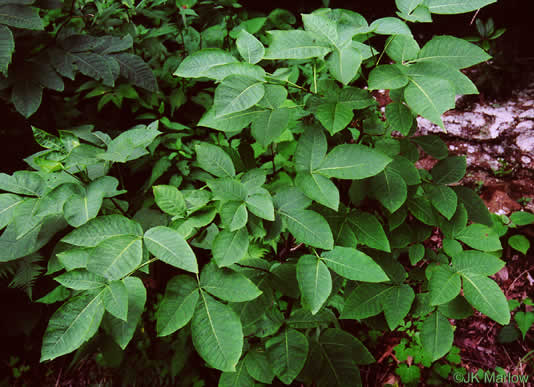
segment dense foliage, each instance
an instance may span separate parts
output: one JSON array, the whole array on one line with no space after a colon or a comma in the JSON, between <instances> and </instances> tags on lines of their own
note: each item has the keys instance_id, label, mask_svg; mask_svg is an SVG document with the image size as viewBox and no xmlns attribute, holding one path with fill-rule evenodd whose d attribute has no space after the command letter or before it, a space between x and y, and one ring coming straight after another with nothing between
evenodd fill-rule
<instances>
[{"instance_id":1,"label":"dense foliage","mask_svg":"<svg viewBox=\"0 0 534 387\"><path fill-rule=\"evenodd\" d=\"M500 258L506 226L492 218L476 192L456 184L466 173L465 157L449 156L447 147L436 135L414 137L418 114L443 127L441 114L454 107L456 95L477 94L476 86L460 71L491 58L481 47L452 36L437 36L420 47L406 22L431 22L431 15L471 12L496 0L480 0L460 3L447 0L397 0L398 15L369 22L354 11L324 8L302 16L303 29L291 13L278 9L266 17L247 18L233 1L207 2L125 1L71 2L7 0L0 2L2 97L25 117L31 117L40 107L44 89L52 90L65 125L46 131L32 123L33 136L43 150L25 159L31 169L0 175L0 227L0 271L14 275L30 295L43 259L57 286L37 302L55 305L42 341L41 362L63 356L109 336L123 351L133 339L147 305L147 287L156 270L165 273L165 291L154 313L157 335L172 337L174 377L187 365L191 344L206 366L221 371L219 385L271 384L275 378L288 385L295 381L322 386L355 385L360 379L358 366L376 361L355 332L350 320L358 320L379 331L407 330L413 320L421 354L428 366L452 353L454 329L448 319L464 319L476 309L501 325L510 324L510 311L505 295L490 277L505 265ZM119 109L126 103L137 124L122 132L94 129L89 118L71 109L97 96L96 113L111 102ZM439 161L430 171L415 168L421 150ZM382 111L370 91L387 89L393 101ZM509 225L520 226L534 222L530 213L518 213ZM528 240L519 234L509 243L522 252L528 250ZM443 236L443 244L436 252L425 242L435 233ZM56 11L41 11L51 4L61 8ZM74 95L60 94L68 87Z\"/></svg>"}]
</instances>

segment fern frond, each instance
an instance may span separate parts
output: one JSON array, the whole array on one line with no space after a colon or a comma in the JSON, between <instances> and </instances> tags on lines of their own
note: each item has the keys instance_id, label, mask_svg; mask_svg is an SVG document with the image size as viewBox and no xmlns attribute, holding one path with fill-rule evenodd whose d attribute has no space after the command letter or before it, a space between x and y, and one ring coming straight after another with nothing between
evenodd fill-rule
<instances>
[{"instance_id":1,"label":"fern frond","mask_svg":"<svg viewBox=\"0 0 534 387\"><path fill-rule=\"evenodd\" d=\"M17 262L17 267L9 286L12 288L21 288L27 293L30 299L32 299L32 292L35 281L44 270L44 267L39 264L43 259L43 257L37 254L33 254L14 261Z\"/></svg>"}]
</instances>

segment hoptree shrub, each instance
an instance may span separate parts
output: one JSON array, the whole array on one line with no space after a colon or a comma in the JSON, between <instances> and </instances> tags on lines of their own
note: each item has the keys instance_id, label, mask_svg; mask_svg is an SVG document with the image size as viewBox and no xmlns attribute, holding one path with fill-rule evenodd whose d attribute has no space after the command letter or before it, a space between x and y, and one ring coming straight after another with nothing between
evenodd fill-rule
<instances>
[{"instance_id":1,"label":"hoptree shrub","mask_svg":"<svg viewBox=\"0 0 534 387\"><path fill-rule=\"evenodd\" d=\"M42 362L73 352L103 329L123 350L133 337L148 296L143 280L156 264L165 265L172 274L156 314L158 336L186 331L206 367L221 370L220 385L270 384L276 378L286 385L295 381L322 386L361 384L358 366L376 361L352 330L353 319L383 330L394 330L407 319L421 320L420 342L433 362L450 352L455 332L449 320L465 318L475 309L501 325L511 322L505 295L490 277L503 267L499 235L484 203L472 190L455 184L466 174L466 158L448 155L447 146L435 135L413 137L418 114L443 127L441 114L454 107L456 95L477 93L476 87L460 70L490 59L480 47L451 36L437 36L420 47L406 22L429 22L433 14L453 14L473 11L495 1L397 0L398 15L368 22L358 13L340 9L321 9L302 16L303 29L274 30L257 37L243 27L229 49L203 48L184 59L173 74L178 77L199 80L214 101L195 127L160 128L157 121L128 130L113 138L88 126L59 131L59 137L34 128L35 140L45 149L25 160L34 170L0 175L0 225L5 229L0 237L0 262L30 259L52 244L48 272L59 285L39 302L60 305L52 316L43 337ZM119 189L120 168L138 168L157 159L150 176L138 193ZM392 100L382 113L370 90L387 89ZM421 150L439 161L430 171L415 168ZM433 233L443 236L442 246L435 251L425 243ZM174 166L164 185L153 183ZM379 50L372 43L385 41Z\"/></svg>"}]
</instances>

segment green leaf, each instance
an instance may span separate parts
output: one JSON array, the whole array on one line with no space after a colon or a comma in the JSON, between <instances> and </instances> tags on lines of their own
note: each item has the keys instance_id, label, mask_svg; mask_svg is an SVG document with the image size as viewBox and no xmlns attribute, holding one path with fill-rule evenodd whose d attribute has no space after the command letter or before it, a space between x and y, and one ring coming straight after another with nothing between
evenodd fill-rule
<instances>
[{"instance_id":1,"label":"green leaf","mask_svg":"<svg viewBox=\"0 0 534 387\"><path fill-rule=\"evenodd\" d=\"M99 325L105 310L101 296L101 291L97 292L85 292L65 302L51 317L44 335L41 353L41 362L52 359L71 352L75 350L86 341L93 325Z\"/></svg>"},{"instance_id":2,"label":"green leaf","mask_svg":"<svg viewBox=\"0 0 534 387\"><path fill-rule=\"evenodd\" d=\"M286 101L288 94L288 90L284 87L280 85L267 84L263 87L265 87L265 92L264 96L258 104L259 106L274 110L282 105Z\"/></svg>"},{"instance_id":3,"label":"green leaf","mask_svg":"<svg viewBox=\"0 0 534 387\"><path fill-rule=\"evenodd\" d=\"M496 283L485 276L468 274L462 274L463 280L463 286L464 296L471 305L485 315L502 325L507 325L510 321L510 313L505 295Z\"/></svg>"},{"instance_id":4,"label":"green leaf","mask_svg":"<svg viewBox=\"0 0 534 387\"><path fill-rule=\"evenodd\" d=\"M248 374L258 381L262 383L268 384L272 384L272 380L274 379L274 373L272 370L265 352L257 350L252 350L247 353L244 361Z\"/></svg>"},{"instance_id":5,"label":"green leaf","mask_svg":"<svg viewBox=\"0 0 534 387\"><path fill-rule=\"evenodd\" d=\"M332 281L330 273L325 264L319 259L312 255L304 255L300 257L297 266L297 278L302 297L302 301L305 306L311 310L312 314L316 314L321 308L328 298L332 290Z\"/></svg>"},{"instance_id":6,"label":"green leaf","mask_svg":"<svg viewBox=\"0 0 534 387\"><path fill-rule=\"evenodd\" d=\"M0 24L4 24L8 26L22 29L37 30L43 30L43 23L39 15L38 9L36 8L13 4L8 4L6 5L0 5Z\"/></svg>"},{"instance_id":7,"label":"green leaf","mask_svg":"<svg viewBox=\"0 0 534 387\"><path fill-rule=\"evenodd\" d=\"M340 362L344 358L357 365L367 365L376 362L373 356L361 342L351 334L343 330L335 328L329 328L323 331L319 339L319 344L324 348L327 355L332 359L336 359L336 362ZM340 384L344 386L348 384ZM340 355L340 356L333 355L335 354ZM346 356L341 356L343 354Z\"/></svg>"},{"instance_id":8,"label":"green leaf","mask_svg":"<svg viewBox=\"0 0 534 387\"><path fill-rule=\"evenodd\" d=\"M534 313L532 312L522 312L520 311L515 313L514 318L522 334L523 340L525 339L526 334L530 329L534 323Z\"/></svg>"},{"instance_id":9,"label":"green leaf","mask_svg":"<svg viewBox=\"0 0 534 387\"><path fill-rule=\"evenodd\" d=\"M463 319L468 317L473 314L473 309L469 303L465 299L465 298L459 295L451 301L438 307L439 312L449 318L454 319Z\"/></svg>"},{"instance_id":10,"label":"green leaf","mask_svg":"<svg viewBox=\"0 0 534 387\"><path fill-rule=\"evenodd\" d=\"M62 274L54 278L54 279L62 285L68 288L76 290L84 290L95 289L100 288L105 286L107 282L105 278L85 270L74 270Z\"/></svg>"},{"instance_id":11,"label":"green leaf","mask_svg":"<svg viewBox=\"0 0 534 387\"><path fill-rule=\"evenodd\" d=\"M86 187L85 191L82 195L76 194L73 195L64 202L63 210L66 221L73 227L78 227L86 223L97 216L101 208L104 197L109 196L114 196L118 182L115 178L108 176L103 176L93 181Z\"/></svg>"},{"instance_id":12,"label":"green leaf","mask_svg":"<svg viewBox=\"0 0 534 387\"><path fill-rule=\"evenodd\" d=\"M387 39L386 46L386 52L388 56L396 62L401 63L411 60L415 59L420 50L420 48L416 40L412 36L406 35L394 35Z\"/></svg>"},{"instance_id":13,"label":"green leaf","mask_svg":"<svg viewBox=\"0 0 534 387\"><path fill-rule=\"evenodd\" d=\"M246 367L244 359L237 364L235 372L223 372L220 377L218 387L232 387L241 386L246 387L255 385L254 380L249 374Z\"/></svg>"},{"instance_id":14,"label":"green leaf","mask_svg":"<svg viewBox=\"0 0 534 387\"><path fill-rule=\"evenodd\" d=\"M235 180L231 178L218 178L220 179L211 180L207 182L208 186L213 193L215 199L223 200L236 201L242 201L246 200L247 196L247 190L245 186L239 181Z\"/></svg>"},{"instance_id":15,"label":"green leaf","mask_svg":"<svg viewBox=\"0 0 534 387\"><path fill-rule=\"evenodd\" d=\"M142 227L136 222L121 215L108 215L104 216L100 216L91 220L79 228L74 230L61 239L61 241L77 246L88 247L94 247L104 240L108 238L120 236L141 236L143 233Z\"/></svg>"},{"instance_id":16,"label":"green leaf","mask_svg":"<svg viewBox=\"0 0 534 387\"><path fill-rule=\"evenodd\" d=\"M143 61L141 57L128 53L112 54L112 58L118 62L120 66L120 75L126 78L132 84L142 88L150 92L156 92L158 89L157 81L149 65Z\"/></svg>"},{"instance_id":17,"label":"green leaf","mask_svg":"<svg viewBox=\"0 0 534 387\"><path fill-rule=\"evenodd\" d=\"M443 36L436 36L426 43L419 53L417 61L437 61L441 63L446 64L458 69L467 68L487 60L491 58L483 49L474 44L467 42L466 40L450 36L445 35Z\"/></svg>"},{"instance_id":18,"label":"green leaf","mask_svg":"<svg viewBox=\"0 0 534 387\"><path fill-rule=\"evenodd\" d=\"M417 79L411 78L410 82L404 91L404 97L407 104L414 112L445 129L441 117L444 112L455 107L455 93L454 88L449 81L432 77L418 77Z\"/></svg>"},{"instance_id":19,"label":"green leaf","mask_svg":"<svg viewBox=\"0 0 534 387\"><path fill-rule=\"evenodd\" d=\"M213 263L209 263L203 267L200 277L200 285L202 289L223 300L233 302L243 302L255 299L261 295L262 293L251 280L242 274L238 273L226 268L219 268Z\"/></svg>"},{"instance_id":20,"label":"green leaf","mask_svg":"<svg viewBox=\"0 0 534 387\"><path fill-rule=\"evenodd\" d=\"M279 210L284 212L296 210L300 210L304 209L310 205L312 201L305 196L300 190L294 187L290 186L285 186L278 191L273 199L275 206Z\"/></svg>"},{"instance_id":21,"label":"green leaf","mask_svg":"<svg viewBox=\"0 0 534 387\"><path fill-rule=\"evenodd\" d=\"M259 191L247 197L245 202L247 207L250 212L259 217L271 221L275 221L274 213L273 200L271 196L267 190L257 190Z\"/></svg>"},{"instance_id":22,"label":"green leaf","mask_svg":"<svg viewBox=\"0 0 534 387\"><path fill-rule=\"evenodd\" d=\"M144 155L149 153L145 148L151 144L157 136L161 134L156 128L141 127L139 128L134 128L122 133L110 142L105 153L97 155L100 159L116 162L120 162L124 163L128 161L134 160Z\"/></svg>"},{"instance_id":23,"label":"green leaf","mask_svg":"<svg viewBox=\"0 0 534 387\"><path fill-rule=\"evenodd\" d=\"M157 328L158 336L166 336L173 333L187 324L193 316L199 297L198 283L190 277L186 275L179 275L173 277L167 284L163 299L156 313Z\"/></svg>"},{"instance_id":24,"label":"green leaf","mask_svg":"<svg viewBox=\"0 0 534 387\"><path fill-rule=\"evenodd\" d=\"M141 263L143 254L142 240L140 236L123 235L124 236L116 236L106 239L98 244L89 257L87 265L87 269L92 272L100 275L110 280L116 280L125 276L137 267Z\"/></svg>"},{"instance_id":25,"label":"green leaf","mask_svg":"<svg viewBox=\"0 0 534 387\"><path fill-rule=\"evenodd\" d=\"M388 252L391 251L389 242L381 224L375 216L369 213L356 211L350 215L349 220L358 240L369 247Z\"/></svg>"},{"instance_id":26,"label":"green leaf","mask_svg":"<svg viewBox=\"0 0 534 387\"><path fill-rule=\"evenodd\" d=\"M302 190L306 196L320 204L333 209L334 211L338 211L339 201L339 191L335 184L329 179L319 174L307 173L298 173L295 182L296 186Z\"/></svg>"},{"instance_id":27,"label":"green leaf","mask_svg":"<svg viewBox=\"0 0 534 387\"><path fill-rule=\"evenodd\" d=\"M382 312L383 308L382 297L389 292L390 287L382 284L373 284L363 283L351 292L346 300L341 314L339 319L362 319L374 316Z\"/></svg>"},{"instance_id":28,"label":"green leaf","mask_svg":"<svg viewBox=\"0 0 534 387\"><path fill-rule=\"evenodd\" d=\"M7 74L8 67L11 62L13 53L15 48L15 44L11 30L7 27L3 25L0 25L0 72L6 74Z\"/></svg>"},{"instance_id":29,"label":"green leaf","mask_svg":"<svg viewBox=\"0 0 534 387\"><path fill-rule=\"evenodd\" d=\"M203 142L195 146L198 162L201 168L217 177L231 177L235 176L235 168L231 158L221 147L211 144Z\"/></svg>"},{"instance_id":30,"label":"green leaf","mask_svg":"<svg viewBox=\"0 0 534 387\"><path fill-rule=\"evenodd\" d=\"M423 197L416 197L408 200L408 208L412 215L420 221L425 224L432 226L437 226L437 218L435 213L429 200Z\"/></svg>"},{"instance_id":31,"label":"green leaf","mask_svg":"<svg viewBox=\"0 0 534 387\"><path fill-rule=\"evenodd\" d=\"M262 67L248 63L238 62L240 63L231 63L219 66L212 67L207 71L205 75L206 77L214 79L219 82L223 80L230 75L234 75L245 76L259 80L263 80L266 74Z\"/></svg>"},{"instance_id":32,"label":"green leaf","mask_svg":"<svg viewBox=\"0 0 534 387\"><path fill-rule=\"evenodd\" d=\"M361 342L348 333L340 329L336 329L330 328L323 332L319 338L318 342L320 350L319 363L314 369L318 374L314 377L318 386L348 386L361 385L360 373L357 364L368 364L374 362L374 359Z\"/></svg>"},{"instance_id":33,"label":"green leaf","mask_svg":"<svg viewBox=\"0 0 534 387\"><path fill-rule=\"evenodd\" d=\"M455 14L471 12L486 6L487 5L498 2L495 0L474 0L467 2L455 0L429 0L427 5L431 12L437 14Z\"/></svg>"},{"instance_id":34,"label":"green leaf","mask_svg":"<svg viewBox=\"0 0 534 387\"><path fill-rule=\"evenodd\" d=\"M484 225L474 223L476 224L472 224L456 235L456 238L465 243L469 246L476 249L487 252L497 251L502 249L499 237L494 230Z\"/></svg>"},{"instance_id":35,"label":"green leaf","mask_svg":"<svg viewBox=\"0 0 534 387\"><path fill-rule=\"evenodd\" d=\"M327 60L327 66L329 71L335 79L345 85L349 84L359 71L362 61L362 57L359 50L349 45L342 48L336 48L329 56Z\"/></svg>"},{"instance_id":36,"label":"green leaf","mask_svg":"<svg viewBox=\"0 0 534 387\"><path fill-rule=\"evenodd\" d=\"M409 247L409 257L411 265L415 265L423 258L425 254L425 249L423 245L421 244L416 244Z\"/></svg>"},{"instance_id":37,"label":"green leaf","mask_svg":"<svg viewBox=\"0 0 534 387\"><path fill-rule=\"evenodd\" d=\"M26 118L28 118L36 112L41 104L43 90L42 86L28 79L23 80L18 80L13 86L11 94L11 99L17 111Z\"/></svg>"},{"instance_id":38,"label":"green leaf","mask_svg":"<svg viewBox=\"0 0 534 387\"><path fill-rule=\"evenodd\" d=\"M239 318L230 307L217 301L211 296L201 290L201 298L197 305L191 324L192 336L193 344L199 355L212 367L225 372L235 372L237 364L241 356L243 345L243 335L242 326Z\"/></svg>"},{"instance_id":39,"label":"green leaf","mask_svg":"<svg viewBox=\"0 0 534 387\"><path fill-rule=\"evenodd\" d=\"M233 216L230 225L230 231L235 231L245 227L246 224L248 220L248 214L245 203L243 203L238 206L236 211Z\"/></svg>"},{"instance_id":40,"label":"green leaf","mask_svg":"<svg viewBox=\"0 0 534 387\"><path fill-rule=\"evenodd\" d=\"M224 50L212 48L197 51L183 60L173 75L185 78L197 78L204 77L211 71L218 67L226 64L238 62L236 58Z\"/></svg>"},{"instance_id":41,"label":"green leaf","mask_svg":"<svg viewBox=\"0 0 534 387\"><path fill-rule=\"evenodd\" d=\"M431 156L439 160L445 159L448 155L448 147L441 138L435 135L426 135L424 136L419 136L411 138L412 141L421 146L424 151Z\"/></svg>"},{"instance_id":42,"label":"green leaf","mask_svg":"<svg viewBox=\"0 0 534 387\"><path fill-rule=\"evenodd\" d=\"M511 214L510 217L511 221L518 226L522 226L534 223L534 214L527 212L523 211L519 211Z\"/></svg>"},{"instance_id":43,"label":"green leaf","mask_svg":"<svg viewBox=\"0 0 534 387\"><path fill-rule=\"evenodd\" d=\"M110 313L117 318L127 322L128 310L128 291L123 281L113 281L106 285L105 290L102 295L102 299L106 310Z\"/></svg>"},{"instance_id":44,"label":"green leaf","mask_svg":"<svg viewBox=\"0 0 534 387\"><path fill-rule=\"evenodd\" d=\"M215 110L213 106L204 114L198 123L198 126L208 127L225 132L237 133L250 124L254 118L258 115L258 108L253 108L235 113L229 114L222 117L216 117Z\"/></svg>"},{"instance_id":45,"label":"green leaf","mask_svg":"<svg viewBox=\"0 0 534 387\"><path fill-rule=\"evenodd\" d=\"M442 185L437 185L430 188L429 198L432 205L448 220L452 218L456 212L458 199L456 193L449 187Z\"/></svg>"},{"instance_id":46,"label":"green leaf","mask_svg":"<svg viewBox=\"0 0 534 387\"><path fill-rule=\"evenodd\" d=\"M195 254L183 237L178 231L164 226L157 226L146 231L144 235L144 240L149 251L156 257L164 262L181 269L198 274L198 267Z\"/></svg>"},{"instance_id":47,"label":"green leaf","mask_svg":"<svg viewBox=\"0 0 534 387\"><path fill-rule=\"evenodd\" d=\"M323 309L314 315L309 310L302 308L303 309L298 309L292 313L290 317L287 321L288 326L299 329L306 328L312 328L324 326L328 326L330 324L335 321L336 317L333 312L329 309Z\"/></svg>"},{"instance_id":48,"label":"green leaf","mask_svg":"<svg viewBox=\"0 0 534 387\"><path fill-rule=\"evenodd\" d=\"M403 103L394 102L387 105L386 104L385 113L387 120L393 129L398 131L404 136L408 135L412 126L414 118L409 108L404 105Z\"/></svg>"},{"instance_id":49,"label":"green leaf","mask_svg":"<svg viewBox=\"0 0 534 387\"><path fill-rule=\"evenodd\" d=\"M289 110L284 108L280 108L272 110L271 109L258 113L253 120L251 129L251 133L258 143L259 143L264 147L266 147L283 133L287 127L291 116Z\"/></svg>"},{"instance_id":50,"label":"green leaf","mask_svg":"<svg viewBox=\"0 0 534 387\"><path fill-rule=\"evenodd\" d=\"M403 205L407 198L407 186L403 178L393 170L387 168L379 174L371 178L370 187L375 198L379 200L381 204L385 207L392 213L398 210Z\"/></svg>"},{"instance_id":51,"label":"green leaf","mask_svg":"<svg viewBox=\"0 0 534 387\"><path fill-rule=\"evenodd\" d=\"M126 287L128 295L128 315L126 321L121 320L110 314L106 314L104 321L104 328L113 338L116 343L124 350L134 335L144 309L147 297L145 288L140 278L130 276L122 280L122 281Z\"/></svg>"},{"instance_id":52,"label":"green leaf","mask_svg":"<svg viewBox=\"0 0 534 387\"><path fill-rule=\"evenodd\" d=\"M412 13L419 4L423 3L423 0L396 0L395 2L399 11L405 14L409 14Z\"/></svg>"},{"instance_id":53,"label":"green leaf","mask_svg":"<svg viewBox=\"0 0 534 387\"><path fill-rule=\"evenodd\" d=\"M460 293L461 283L460 275L449 267L448 265L439 265L432 271L432 275L429 281L430 299L430 305L439 305L447 303L456 297Z\"/></svg>"},{"instance_id":54,"label":"green leaf","mask_svg":"<svg viewBox=\"0 0 534 387\"><path fill-rule=\"evenodd\" d=\"M368 82L369 90L388 89L395 89L403 87L408 84L409 79L404 73L398 65L392 64L394 65L380 65L374 68L369 74Z\"/></svg>"},{"instance_id":55,"label":"green leaf","mask_svg":"<svg viewBox=\"0 0 534 387\"><path fill-rule=\"evenodd\" d=\"M304 366L307 357L309 344L305 335L294 329L289 328L284 330L270 339L265 343L268 359L275 374L283 383L287 385L291 384L298 375Z\"/></svg>"},{"instance_id":56,"label":"green leaf","mask_svg":"<svg viewBox=\"0 0 534 387\"><path fill-rule=\"evenodd\" d=\"M288 229L298 242L301 242L311 246L328 250L333 249L333 236L330 227L325 219L319 214L310 210L292 210L289 212L279 210L282 216L283 215Z\"/></svg>"},{"instance_id":57,"label":"green leaf","mask_svg":"<svg viewBox=\"0 0 534 387\"><path fill-rule=\"evenodd\" d=\"M331 251L329 251L322 254L322 259L330 269L345 278L356 281L371 282L382 282L389 281L389 278L380 266L369 256L353 248L350 248L337 246Z\"/></svg>"},{"instance_id":58,"label":"green leaf","mask_svg":"<svg viewBox=\"0 0 534 387\"><path fill-rule=\"evenodd\" d=\"M183 216L186 211L186 204L182 194L176 187L168 185L158 185L152 187L154 195L155 201L159 208L164 212L170 215L175 216Z\"/></svg>"},{"instance_id":59,"label":"green leaf","mask_svg":"<svg viewBox=\"0 0 534 387\"><path fill-rule=\"evenodd\" d=\"M245 30L241 30L237 38L236 42L237 48L241 56L249 63L254 64L260 61L263 57L265 53L265 50L261 42L251 34Z\"/></svg>"},{"instance_id":60,"label":"green leaf","mask_svg":"<svg viewBox=\"0 0 534 387\"><path fill-rule=\"evenodd\" d=\"M373 176L381 172L391 160L389 157L366 146L355 144L343 144L335 147L330 151L318 168L312 172L323 174L327 177L333 177L343 179L362 179Z\"/></svg>"},{"instance_id":61,"label":"green leaf","mask_svg":"<svg viewBox=\"0 0 534 387\"><path fill-rule=\"evenodd\" d=\"M463 251L463 248L460 242L456 241L456 240L444 238L442 242L443 244L443 251L448 255L451 257L455 256L459 254Z\"/></svg>"},{"instance_id":62,"label":"green leaf","mask_svg":"<svg viewBox=\"0 0 534 387\"><path fill-rule=\"evenodd\" d=\"M370 26L375 34L394 35L407 35L411 36L412 34L408 26L401 20L397 18L393 17L386 17L375 20Z\"/></svg>"},{"instance_id":63,"label":"green leaf","mask_svg":"<svg viewBox=\"0 0 534 387\"><path fill-rule=\"evenodd\" d=\"M436 361L446 355L450 350L452 346L454 335L452 326L446 318L438 312L434 312L424 320L421 332L421 343L425 351L431 355L432 361Z\"/></svg>"},{"instance_id":64,"label":"green leaf","mask_svg":"<svg viewBox=\"0 0 534 387\"><path fill-rule=\"evenodd\" d=\"M339 42L338 33L335 22L329 18L316 14L301 14L304 26L306 30L316 34L322 38L322 40L327 41L334 46L338 46Z\"/></svg>"},{"instance_id":65,"label":"green leaf","mask_svg":"<svg viewBox=\"0 0 534 387\"><path fill-rule=\"evenodd\" d=\"M236 75L230 75L223 80L215 90L214 103L216 118L230 114L243 111L253 106L259 102L264 95L265 90L262 82L254 78Z\"/></svg>"},{"instance_id":66,"label":"green leaf","mask_svg":"<svg viewBox=\"0 0 534 387\"><path fill-rule=\"evenodd\" d=\"M409 312L415 298L415 294L411 286L403 283L402 285L390 287L389 292L381 298L384 310L384 314L390 330L394 330L403 320Z\"/></svg>"},{"instance_id":67,"label":"green leaf","mask_svg":"<svg viewBox=\"0 0 534 387\"><path fill-rule=\"evenodd\" d=\"M430 61L423 62L419 62L404 68L405 73L410 77L416 78L421 77L433 77L448 80L453 86L457 95L470 94L478 94L478 91L474 83L465 75L459 70L449 65L438 62Z\"/></svg>"},{"instance_id":68,"label":"green leaf","mask_svg":"<svg viewBox=\"0 0 534 387\"><path fill-rule=\"evenodd\" d=\"M489 212L485 204L481 198L472 190L466 187L456 186L452 188L454 189L457 195L459 200L465 207L469 215L469 219L474 222L483 224L489 227L493 227L493 223Z\"/></svg>"},{"instance_id":69,"label":"green leaf","mask_svg":"<svg viewBox=\"0 0 534 387\"><path fill-rule=\"evenodd\" d=\"M352 109L349 105L341 103L322 103L316 110L314 114L321 123L332 135L344 129L351 121L354 115Z\"/></svg>"},{"instance_id":70,"label":"green leaf","mask_svg":"<svg viewBox=\"0 0 534 387\"><path fill-rule=\"evenodd\" d=\"M35 301L36 302L38 303L51 304L58 302L63 301L70 297L71 293L71 291L63 286L59 285L47 294L44 296Z\"/></svg>"},{"instance_id":71,"label":"green leaf","mask_svg":"<svg viewBox=\"0 0 534 387\"><path fill-rule=\"evenodd\" d=\"M467 250L453 256L452 261L454 267L460 274L479 275L493 275L503 268L506 263L495 256L495 255L483 253L475 250Z\"/></svg>"},{"instance_id":72,"label":"green leaf","mask_svg":"<svg viewBox=\"0 0 534 387\"><path fill-rule=\"evenodd\" d=\"M229 266L237 262L243 258L248 250L249 242L249 237L246 228L241 229L233 232L226 230L220 231L215 238L212 249L213 257L218 266L221 267Z\"/></svg>"},{"instance_id":73,"label":"green leaf","mask_svg":"<svg viewBox=\"0 0 534 387\"><path fill-rule=\"evenodd\" d=\"M327 142L323 131L320 127L314 126L307 126L304 133L300 136L295 153L295 167L298 172L311 172L317 168L325 158L327 150Z\"/></svg>"},{"instance_id":74,"label":"green leaf","mask_svg":"<svg viewBox=\"0 0 534 387\"><path fill-rule=\"evenodd\" d=\"M45 188L45 183L42 177L35 172L25 171L17 171L11 176L4 173L0 173L0 190L2 190L19 194L33 196L41 196Z\"/></svg>"},{"instance_id":75,"label":"green leaf","mask_svg":"<svg viewBox=\"0 0 534 387\"><path fill-rule=\"evenodd\" d=\"M508 239L508 243L511 247L520 252L526 255L526 254L530 247L530 241L523 235L513 235Z\"/></svg>"},{"instance_id":76,"label":"green leaf","mask_svg":"<svg viewBox=\"0 0 534 387\"><path fill-rule=\"evenodd\" d=\"M433 181L437 184L448 184L457 182L463 178L465 174L466 170L466 160L465 156L452 156L445 159L439 161L430 171L433 177Z\"/></svg>"},{"instance_id":77,"label":"green leaf","mask_svg":"<svg viewBox=\"0 0 534 387\"><path fill-rule=\"evenodd\" d=\"M114 86L114 83L120 72L120 65L111 57L102 55L92 52L69 52L65 54L65 61L69 62L71 67L73 62L80 72L85 75L98 81L101 80L106 86ZM116 73L111 70L113 65L117 66ZM56 66L56 69L60 74L62 69Z\"/></svg>"},{"instance_id":78,"label":"green leaf","mask_svg":"<svg viewBox=\"0 0 534 387\"><path fill-rule=\"evenodd\" d=\"M272 42L265 52L264 59L308 59L316 57L321 57L329 53L332 49L327 42L325 42L315 34L309 31L293 30L289 31L267 31L272 38Z\"/></svg>"},{"instance_id":79,"label":"green leaf","mask_svg":"<svg viewBox=\"0 0 534 387\"><path fill-rule=\"evenodd\" d=\"M5 194L0 194L0 229L4 228L7 225L12 221L13 217L13 213L16 207L24 201L24 199L16 195L7 193Z\"/></svg>"}]
</instances>

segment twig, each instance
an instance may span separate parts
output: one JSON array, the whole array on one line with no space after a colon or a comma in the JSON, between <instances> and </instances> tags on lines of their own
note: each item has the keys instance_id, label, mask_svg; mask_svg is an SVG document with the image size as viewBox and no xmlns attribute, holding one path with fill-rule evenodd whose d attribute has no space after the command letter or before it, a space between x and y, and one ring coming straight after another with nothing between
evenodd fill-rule
<instances>
[{"instance_id":1,"label":"twig","mask_svg":"<svg viewBox=\"0 0 534 387\"><path fill-rule=\"evenodd\" d=\"M480 10L480 8L478 9L477 10L474 15L470 22L470 25L472 25L476 18L476 17L478 14Z\"/></svg>"},{"instance_id":2,"label":"twig","mask_svg":"<svg viewBox=\"0 0 534 387\"><path fill-rule=\"evenodd\" d=\"M248 268L257 270L270 274L271 272L265 269L252 266L242 264L238 263L235 264L238 266L244 268Z\"/></svg>"},{"instance_id":3,"label":"twig","mask_svg":"<svg viewBox=\"0 0 534 387\"><path fill-rule=\"evenodd\" d=\"M115 206L125 217L129 217L127 213L127 212L124 211L120 206L114 199L115 198L110 198L110 199Z\"/></svg>"},{"instance_id":4,"label":"twig","mask_svg":"<svg viewBox=\"0 0 534 387\"><path fill-rule=\"evenodd\" d=\"M529 272L530 270L534 268L534 266L533 266L531 267L530 267L526 270L519 274L510 285L507 289L506 293L508 293L513 286L517 280L525 274Z\"/></svg>"},{"instance_id":5,"label":"twig","mask_svg":"<svg viewBox=\"0 0 534 387\"><path fill-rule=\"evenodd\" d=\"M56 381L55 387L58 387L59 385L60 380L63 368L60 368L60 369L57 380Z\"/></svg>"}]
</instances>

